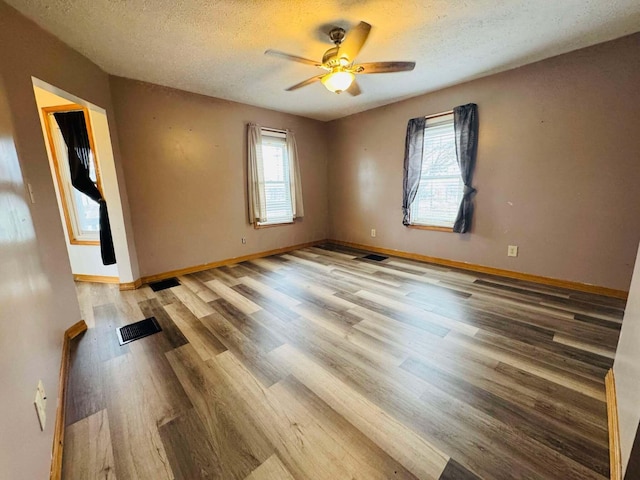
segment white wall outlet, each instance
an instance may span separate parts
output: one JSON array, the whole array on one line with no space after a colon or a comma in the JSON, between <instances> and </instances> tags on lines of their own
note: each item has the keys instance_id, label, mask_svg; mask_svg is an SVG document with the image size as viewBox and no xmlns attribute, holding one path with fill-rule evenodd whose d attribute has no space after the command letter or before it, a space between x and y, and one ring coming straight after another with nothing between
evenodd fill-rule
<instances>
[{"instance_id":1,"label":"white wall outlet","mask_svg":"<svg viewBox=\"0 0 640 480\"><path fill-rule=\"evenodd\" d=\"M47 399L43 384L40 379L38 384L34 403L35 403L36 410L42 431L44 431L45 427L46 419L46 399Z\"/></svg>"},{"instance_id":2,"label":"white wall outlet","mask_svg":"<svg viewBox=\"0 0 640 480\"><path fill-rule=\"evenodd\" d=\"M507 255L510 257L517 257L518 255L518 246L513 245L509 245L508 247L508 251Z\"/></svg>"},{"instance_id":3,"label":"white wall outlet","mask_svg":"<svg viewBox=\"0 0 640 480\"><path fill-rule=\"evenodd\" d=\"M376 237L376 229L371 229L371 237Z\"/></svg>"},{"instance_id":4,"label":"white wall outlet","mask_svg":"<svg viewBox=\"0 0 640 480\"><path fill-rule=\"evenodd\" d=\"M243 245L246 244L246 237L242 237L241 240L241 242Z\"/></svg>"}]
</instances>

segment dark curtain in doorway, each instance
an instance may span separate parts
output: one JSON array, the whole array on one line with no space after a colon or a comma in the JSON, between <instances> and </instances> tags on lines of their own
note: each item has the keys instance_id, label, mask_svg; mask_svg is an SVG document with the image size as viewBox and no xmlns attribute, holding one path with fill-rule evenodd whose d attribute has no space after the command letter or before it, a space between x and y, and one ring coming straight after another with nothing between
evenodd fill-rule
<instances>
[{"instance_id":1,"label":"dark curtain in doorway","mask_svg":"<svg viewBox=\"0 0 640 480\"><path fill-rule=\"evenodd\" d=\"M97 186L90 177L91 149L83 110L71 112L56 112L54 116L59 126L68 151L68 157L72 183L73 187L93 200L99 203L100 243L102 260L104 265L116 264L116 260L108 214L107 204Z\"/></svg>"},{"instance_id":2,"label":"dark curtain in doorway","mask_svg":"<svg viewBox=\"0 0 640 480\"><path fill-rule=\"evenodd\" d=\"M478 141L478 128L479 126L477 108L476 104L471 103L466 105L460 106L454 108L454 119L455 139L457 159L460 169L462 180L464 184L464 189L462 201L452 230L457 233L466 233L470 231L474 206L472 197L476 191L472 186L472 179L476 161Z\"/></svg>"}]
</instances>

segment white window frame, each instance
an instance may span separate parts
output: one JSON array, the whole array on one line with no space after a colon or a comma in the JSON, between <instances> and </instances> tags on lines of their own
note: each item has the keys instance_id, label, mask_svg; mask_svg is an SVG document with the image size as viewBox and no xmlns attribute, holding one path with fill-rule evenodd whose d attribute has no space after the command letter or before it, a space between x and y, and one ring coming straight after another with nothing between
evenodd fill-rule
<instances>
[{"instance_id":1,"label":"white window frame","mask_svg":"<svg viewBox=\"0 0 640 480\"><path fill-rule=\"evenodd\" d=\"M431 116L426 118L424 137L425 144L423 148L423 157L422 168L416 197L410 207L410 225L419 228L447 231L453 231L453 227L457 214L457 208L450 219L444 220L431 218L427 216L420 217L419 213L421 189L429 188L429 181L448 180L455 180L457 188L455 205L459 206L462 200L464 189L464 184L458 167L457 172L445 175L428 175L428 169L429 163L428 159L429 151L426 144L428 141L428 129L436 127L451 127L451 136L452 142L451 147L455 156L455 140L454 123L453 111Z\"/></svg>"},{"instance_id":2,"label":"white window frame","mask_svg":"<svg viewBox=\"0 0 640 480\"><path fill-rule=\"evenodd\" d=\"M267 218L265 222L256 222L256 228L290 224L294 223L292 199L291 196L291 166L289 162L286 140L286 132L261 127L262 145L261 143L262 153L263 173L265 176L263 179L265 191L265 198ZM279 185L283 186L285 193L285 202L288 201L290 215L269 217L269 186L274 187ZM267 157L265 146L272 146L277 145L281 147L283 163L282 167L283 181L267 180L266 173L268 168L267 164L271 159Z\"/></svg>"}]
</instances>

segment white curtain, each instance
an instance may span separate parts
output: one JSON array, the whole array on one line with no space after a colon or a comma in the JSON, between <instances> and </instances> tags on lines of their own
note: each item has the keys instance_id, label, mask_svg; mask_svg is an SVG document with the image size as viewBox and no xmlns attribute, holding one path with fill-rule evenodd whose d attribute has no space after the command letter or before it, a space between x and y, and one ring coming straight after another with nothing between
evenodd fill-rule
<instances>
[{"instance_id":1,"label":"white curtain","mask_svg":"<svg viewBox=\"0 0 640 480\"><path fill-rule=\"evenodd\" d=\"M302 189L296 143L294 133L287 130L286 135L286 139L287 153L289 161L290 175L290 186L292 206L293 218L300 218L304 216L304 211L302 193Z\"/></svg>"},{"instance_id":2,"label":"white curtain","mask_svg":"<svg viewBox=\"0 0 640 480\"><path fill-rule=\"evenodd\" d=\"M254 124L248 124L248 148L247 152L248 162L248 180L249 212L249 222L252 224L266 221L267 220L263 162L262 149L262 143L261 126Z\"/></svg>"}]
</instances>

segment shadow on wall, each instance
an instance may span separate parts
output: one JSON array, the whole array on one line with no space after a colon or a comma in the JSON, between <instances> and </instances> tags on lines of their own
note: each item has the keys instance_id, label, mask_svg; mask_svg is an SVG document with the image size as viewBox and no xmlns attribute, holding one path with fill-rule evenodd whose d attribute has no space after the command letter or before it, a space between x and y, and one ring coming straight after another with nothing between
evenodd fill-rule
<instances>
[{"instance_id":1,"label":"shadow on wall","mask_svg":"<svg viewBox=\"0 0 640 480\"><path fill-rule=\"evenodd\" d=\"M625 480L640 480L640 425L638 425L635 438L625 476Z\"/></svg>"}]
</instances>

